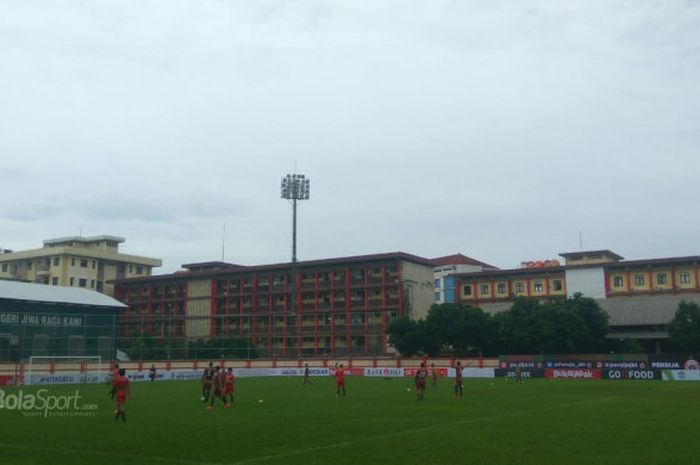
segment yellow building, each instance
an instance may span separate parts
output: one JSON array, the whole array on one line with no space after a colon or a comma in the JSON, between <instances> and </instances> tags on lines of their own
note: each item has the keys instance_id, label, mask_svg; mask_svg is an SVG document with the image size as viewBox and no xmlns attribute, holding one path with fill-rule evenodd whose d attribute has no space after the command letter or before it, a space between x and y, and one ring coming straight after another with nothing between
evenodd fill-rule
<instances>
[{"instance_id":1,"label":"yellow building","mask_svg":"<svg viewBox=\"0 0 700 465\"><path fill-rule=\"evenodd\" d=\"M544 262L522 262L537 265L507 270L488 270L477 272L456 274L446 278L454 288L454 295L447 296L447 301L475 305L490 313L508 310L516 297L530 297L542 299L557 297L570 297L577 293L593 298L610 317L608 338L617 340L632 339L649 342L655 351L660 351L663 343L669 339L667 324L673 319L680 301L700 303L700 256L673 257L656 259L628 260L608 250L594 250L559 254L566 262L561 266L557 260ZM546 266L547 262L554 266Z\"/></svg>"},{"instance_id":2,"label":"yellow building","mask_svg":"<svg viewBox=\"0 0 700 465\"><path fill-rule=\"evenodd\" d=\"M57 286L88 288L113 296L114 285L107 282L117 279L148 276L152 275L152 268L161 266L162 261L158 259L119 253L119 244L125 242L124 238L106 235L90 237L80 237L76 236L45 240L42 248L15 252L5 250L0 253L0 279L11 279Z\"/></svg>"}]
</instances>

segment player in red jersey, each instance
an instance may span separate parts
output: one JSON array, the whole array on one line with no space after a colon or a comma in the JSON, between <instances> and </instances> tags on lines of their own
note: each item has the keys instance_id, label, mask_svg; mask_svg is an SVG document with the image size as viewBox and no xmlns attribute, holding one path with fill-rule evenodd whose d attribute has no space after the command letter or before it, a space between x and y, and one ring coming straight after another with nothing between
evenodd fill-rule
<instances>
[{"instance_id":1,"label":"player in red jersey","mask_svg":"<svg viewBox=\"0 0 700 465\"><path fill-rule=\"evenodd\" d=\"M116 421L121 415L122 421L126 421L124 409L124 404L126 400L131 398L129 379L126 377L124 369L120 369L115 382L116 392L116 408L114 420Z\"/></svg>"},{"instance_id":2,"label":"player in red jersey","mask_svg":"<svg viewBox=\"0 0 700 465\"><path fill-rule=\"evenodd\" d=\"M423 361L417 371L414 379L417 397L416 401L422 401L424 398L425 389L426 385L426 380L428 376L428 373L425 367L425 363Z\"/></svg>"},{"instance_id":3,"label":"player in red jersey","mask_svg":"<svg viewBox=\"0 0 700 465\"><path fill-rule=\"evenodd\" d=\"M459 397L461 399L463 395L462 367L460 361L457 361L455 368L455 381L454 394L455 398Z\"/></svg>"},{"instance_id":4,"label":"player in red jersey","mask_svg":"<svg viewBox=\"0 0 700 465\"><path fill-rule=\"evenodd\" d=\"M224 392L223 396L224 404L224 408L231 408L234 400L233 396L235 391L235 376L233 372L233 369L229 367L227 372L225 376L224 385Z\"/></svg>"},{"instance_id":5,"label":"player in red jersey","mask_svg":"<svg viewBox=\"0 0 700 465\"><path fill-rule=\"evenodd\" d=\"M342 397L344 398L346 394L345 381L345 374L343 364L341 364L336 368L335 373L336 388L337 392L337 396L339 399L342 391Z\"/></svg>"},{"instance_id":6,"label":"player in red jersey","mask_svg":"<svg viewBox=\"0 0 700 465\"><path fill-rule=\"evenodd\" d=\"M118 379L119 375L119 364L115 363L113 367L113 369L111 373L111 389L109 393L109 397L113 400L117 391L116 386L116 380Z\"/></svg>"}]
</instances>

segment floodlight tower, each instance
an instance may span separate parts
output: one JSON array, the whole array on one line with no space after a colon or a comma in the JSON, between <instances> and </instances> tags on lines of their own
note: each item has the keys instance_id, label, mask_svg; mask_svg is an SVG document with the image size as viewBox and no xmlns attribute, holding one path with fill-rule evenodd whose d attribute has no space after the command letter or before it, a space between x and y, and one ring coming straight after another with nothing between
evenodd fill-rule
<instances>
[{"instance_id":1,"label":"floodlight tower","mask_svg":"<svg viewBox=\"0 0 700 465\"><path fill-rule=\"evenodd\" d=\"M290 316L294 319L296 312L296 269L297 257L296 253L297 225L297 200L308 200L310 197L310 181L301 174L287 174L281 181L281 198L291 200L293 205L293 226L292 249L291 278L291 298L289 310Z\"/></svg>"},{"instance_id":2,"label":"floodlight tower","mask_svg":"<svg viewBox=\"0 0 700 465\"><path fill-rule=\"evenodd\" d=\"M281 198L287 199L293 201L293 233L292 256L292 263L295 264L297 260L296 253L297 219L297 200L308 200L310 196L310 181L300 174L287 174L281 181Z\"/></svg>"}]
</instances>

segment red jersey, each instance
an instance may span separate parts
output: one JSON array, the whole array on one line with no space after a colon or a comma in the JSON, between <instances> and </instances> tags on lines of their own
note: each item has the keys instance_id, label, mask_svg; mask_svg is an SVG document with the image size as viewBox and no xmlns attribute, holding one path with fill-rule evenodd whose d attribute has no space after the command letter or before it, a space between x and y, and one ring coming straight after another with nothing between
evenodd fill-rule
<instances>
[{"instance_id":1,"label":"red jersey","mask_svg":"<svg viewBox=\"0 0 700 465\"><path fill-rule=\"evenodd\" d=\"M117 376L116 380L114 385L116 390L116 400L118 404L123 404L125 401L127 395L129 383L129 379L125 376Z\"/></svg>"},{"instance_id":2,"label":"red jersey","mask_svg":"<svg viewBox=\"0 0 700 465\"><path fill-rule=\"evenodd\" d=\"M344 384L344 379L345 375L344 372L344 368L337 368L335 372L336 385L337 384Z\"/></svg>"},{"instance_id":3,"label":"red jersey","mask_svg":"<svg viewBox=\"0 0 700 465\"><path fill-rule=\"evenodd\" d=\"M112 371L111 377L112 376L111 381L112 379L112 386L116 388L116 384L119 377L119 370L120 369L116 368Z\"/></svg>"},{"instance_id":4,"label":"red jersey","mask_svg":"<svg viewBox=\"0 0 700 465\"><path fill-rule=\"evenodd\" d=\"M233 373L227 373L225 377L224 386L224 391L226 394L233 393L234 391L234 387L235 377Z\"/></svg>"}]
</instances>

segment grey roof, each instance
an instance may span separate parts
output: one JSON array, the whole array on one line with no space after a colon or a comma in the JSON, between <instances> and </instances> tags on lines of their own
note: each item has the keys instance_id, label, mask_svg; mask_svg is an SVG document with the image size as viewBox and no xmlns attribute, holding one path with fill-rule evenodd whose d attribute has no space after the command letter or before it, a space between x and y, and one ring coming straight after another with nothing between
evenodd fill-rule
<instances>
[{"instance_id":1,"label":"grey roof","mask_svg":"<svg viewBox=\"0 0 700 465\"><path fill-rule=\"evenodd\" d=\"M682 293L671 295L648 295L617 297L596 300L602 309L610 316L609 325L615 327L630 327L648 325L666 325L671 322L679 305L682 301L700 303L700 293ZM478 306L487 312L492 314L508 310L513 305L512 300L492 303L479 303Z\"/></svg>"},{"instance_id":2,"label":"grey roof","mask_svg":"<svg viewBox=\"0 0 700 465\"><path fill-rule=\"evenodd\" d=\"M700 303L700 294L684 294L624 297L601 299L596 299L602 309L610 315L609 326L617 326L658 325L664 325L671 322L681 301Z\"/></svg>"},{"instance_id":3,"label":"grey roof","mask_svg":"<svg viewBox=\"0 0 700 465\"><path fill-rule=\"evenodd\" d=\"M17 300L38 302L55 303L121 308L126 307L126 305L108 296L95 291L80 288L56 286L51 286L43 284L38 284L4 280L0 280L0 299Z\"/></svg>"}]
</instances>

